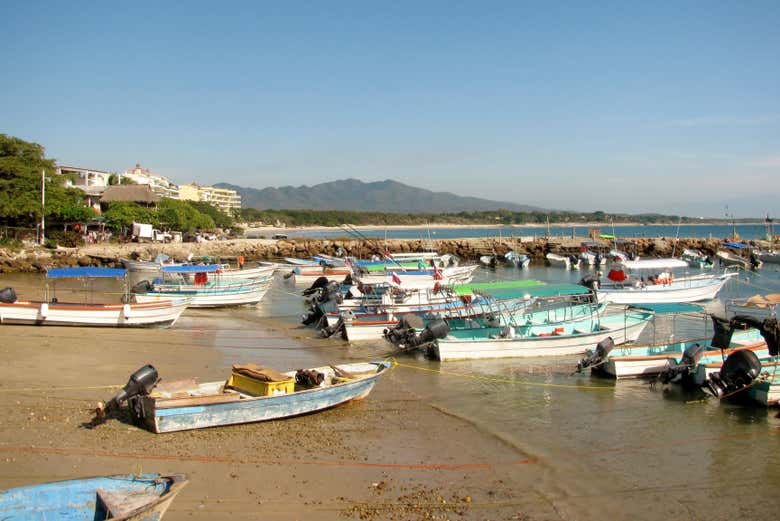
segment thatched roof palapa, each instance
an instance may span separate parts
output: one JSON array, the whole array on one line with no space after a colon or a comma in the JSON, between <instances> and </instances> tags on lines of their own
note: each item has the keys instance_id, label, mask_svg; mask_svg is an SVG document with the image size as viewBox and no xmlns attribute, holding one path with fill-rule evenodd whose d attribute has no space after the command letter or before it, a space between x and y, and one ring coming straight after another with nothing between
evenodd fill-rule
<instances>
[{"instance_id":1,"label":"thatched roof palapa","mask_svg":"<svg viewBox=\"0 0 780 521\"><path fill-rule=\"evenodd\" d=\"M155 204L160 201L160 197L152 191L151 187L147 185L115 185L107 188L100 199L101 202L113 202L117 201L132 202L151 204Z\"/></svg>"}]
</instances>

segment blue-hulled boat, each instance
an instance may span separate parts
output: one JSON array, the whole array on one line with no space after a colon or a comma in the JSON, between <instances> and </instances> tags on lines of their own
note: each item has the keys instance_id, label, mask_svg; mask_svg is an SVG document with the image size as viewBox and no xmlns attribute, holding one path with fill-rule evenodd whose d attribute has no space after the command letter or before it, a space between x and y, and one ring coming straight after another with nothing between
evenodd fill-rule
<instances>
[{"instance_id":1,"label":"blue-hulled boat","mask_svg":"<svg viewBox=\"0 0 780 521\"><path fill-rule=\"evenodd\" d=\"M44 521L48 520L69 521L100 521L109 519L117 521L156 521L161 519L175 497L187 483L187 479L181 475L142 474L138 475L123 475L77 479L34 485L11 489L0 492L0 518L4 521Z\"/></svg>"},{"instance_id":2,"label":"blue-hulled boat","mask_svg":"<svg viewBox=\"0 0 780 521\"><path fill-rule=\"evenodd\" d=\"M105 406L98 408L98 417L126 400L134 422L155 433L159 433L256 422L284 418L322 410L350 401L365 398L373 388L379 376L392 366L391 361L334 365L281 373L265 368L252 367L258 370L246 370L246 366L233 366L233 372L227 381L196 383L193 379L161 383L153 366L146 366L132 375L124 390Z\"/></svg>"}]
</instances>

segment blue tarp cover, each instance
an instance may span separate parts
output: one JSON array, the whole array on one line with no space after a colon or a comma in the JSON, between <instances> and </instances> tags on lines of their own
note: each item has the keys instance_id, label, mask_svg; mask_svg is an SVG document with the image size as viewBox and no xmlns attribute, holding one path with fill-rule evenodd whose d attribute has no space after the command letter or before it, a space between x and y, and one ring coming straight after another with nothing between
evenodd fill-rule
<instances>
[{"instance_id":1,"label":"blue tarp cover","mask_svg":"<svg viewBox=\"0 0 780 521\"><path fill-rule=\"evenodd\" d=\"M724 241L724 246L731 248L738 249L744 249L751 248L751 246L743 243L729 242Z\"/></svg>"},{"instance_id":2,"label":"blue tarp cover","mask_svg":"<svg viewBox=\"0 0 780 521\"><path fill-rule=\"evenodd\" d=\"M162 272L169 273L206 273L215 272L220 269L220 265L216 264L212 264L208 265L186 265L162 266Z\"/></svg>"},{"instance_id":3,"label":"blue tarp cover","mask_svg":"<svg viewBox=\"0 0 780 521\"><path fill-rule=\"evenodd\" d=\"M81 277L96 278L123 278L126 274L126 269L95 267L70 267L66 268L56 268L47 270L47 278L77 278Z\"/></svg>"},{"instance_id":4,"label":"blue tarp cover","mask_svg":"<svg viewBox=\"0 0 780 521\"><path fill-rule=\"evenodd\" d=\"M700 305L687 303L650 303L646 304L635 304L634 307L638 307L644 309L648 309L653 311L657 314L693 313L699 313L704 312L704 308Z\"/></svg>"}]
</instances>

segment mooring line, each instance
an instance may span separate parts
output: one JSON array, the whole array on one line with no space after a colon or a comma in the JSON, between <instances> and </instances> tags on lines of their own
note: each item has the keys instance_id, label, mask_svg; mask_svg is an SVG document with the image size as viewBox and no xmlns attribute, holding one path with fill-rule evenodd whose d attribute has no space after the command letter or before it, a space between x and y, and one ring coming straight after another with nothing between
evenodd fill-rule
<instances>
[{"instance_id":1,"label":"mooring line","mask_svg":"<svg viewBox=\"0 0 780 521\"><path fill-rule=\"evenodd\" d=\"M445 371L438 369L434 369L396 362L396 366L422 371L436 373L449 376L454 376L492 382L538 387L547 387L578 390L615 390L614 386L576 385L560 384L556 384L501 378Z\"/></svg>"}]
</instances>

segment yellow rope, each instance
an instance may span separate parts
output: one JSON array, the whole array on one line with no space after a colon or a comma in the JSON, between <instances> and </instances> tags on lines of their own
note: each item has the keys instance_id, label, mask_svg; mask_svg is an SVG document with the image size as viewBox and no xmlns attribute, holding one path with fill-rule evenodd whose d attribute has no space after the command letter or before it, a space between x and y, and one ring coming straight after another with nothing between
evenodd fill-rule
<instances>
[{"instance_id":1,"label":"yellow rope","mask_svg":"<svg viewBox=\"0 0 780 521\"><path fill-rule=\"evenodd\" d=\"M503 378L499 378L452 372L433 369L407 364L395 362L398 367L403 367L416 370L436 373L449 376L456 376L465 378L469 378L477 380L528 386L583 390L614 390L615 386L594 386L576 385L554 384L519 380Z\"/></svg>"}]
</instances>

